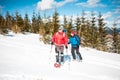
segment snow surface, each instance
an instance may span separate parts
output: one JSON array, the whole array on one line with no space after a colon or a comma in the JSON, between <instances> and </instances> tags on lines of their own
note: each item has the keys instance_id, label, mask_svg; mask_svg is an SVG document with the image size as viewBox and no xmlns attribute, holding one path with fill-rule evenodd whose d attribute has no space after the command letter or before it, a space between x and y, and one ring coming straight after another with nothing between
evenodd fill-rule
<instances>
[{"instance_id":1,"label":"snow surface","mask_svg":"<svg viewBox=\"0 0 120 80\"><path fill-rule=\"evenodd\" d=\"M80 47L80 51L83 58L83 60L82 62L72 61L70 63L68 59L61 68L54 68L53 63L54 65L55 60L55 56L54 47L53 45L52 51L50 54L51 46L52 45L46 45L41 42L40 43L39 37L41 37L37 34L34 34L28 33L24 35L22 34L13 34L12 36L6 35L7 36L0 35L0 80L120 80L120 56L119 54L103 52L101 51L97 51L97 50L84 47ZM67 54L65 50L65 55L71 55L70 50L70 45L68 48L68 52Z\"/></svg>"}]
</instances>

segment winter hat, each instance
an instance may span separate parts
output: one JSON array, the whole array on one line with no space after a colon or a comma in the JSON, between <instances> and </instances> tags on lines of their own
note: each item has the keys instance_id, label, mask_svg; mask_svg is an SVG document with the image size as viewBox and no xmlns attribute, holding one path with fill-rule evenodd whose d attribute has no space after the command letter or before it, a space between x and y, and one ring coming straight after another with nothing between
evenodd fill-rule
<instances>
[{"instance_id":1,"label":"winter hat","mask_svg":"<svg viewBox=\"0 0 120 80\"><path fill-rule=\"evenodd\" d=\"M74 35L76 33L73 31L70 33Z\"/></svg>"},{"instance_id":2,"label":"winter hat","mask_svg":"<svg viewBox=\"0 0 120 80\"><path fill-rule=\"evenodd\" d=\"M62 25L61 27L60 25L59 30L63 30L64 29Z\"/></svg>"},{"instance_id":3,"label":"winter hat","mask_svg":"<svg viewBox=\"0 0 120 80\"><path fill-rule=\"evenodd\" d=\"M66 33L66 29L64 29L63 32Z\"/></svg>"}]
</instances>

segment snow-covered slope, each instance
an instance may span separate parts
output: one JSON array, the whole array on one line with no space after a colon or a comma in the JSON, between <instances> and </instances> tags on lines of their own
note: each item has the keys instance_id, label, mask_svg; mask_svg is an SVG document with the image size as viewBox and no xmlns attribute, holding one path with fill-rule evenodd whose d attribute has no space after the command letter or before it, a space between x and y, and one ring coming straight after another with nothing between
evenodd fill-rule
<instances>
[{"instance_id":1,"label":"snow-covered slope","mask_svg":"<svg viewBox=\"0 0 120 80\"><path fill-rule=\"evenodd\" d=\"M54 54L55 56L54 47L52 49L52 53L50 53L51 47L51 45L46 45L39 41L39 35L37 34L30 34L30 33L25 35L21 34L14 34L14 36L6 36L0 35L0 80L120 80L120 55L114 53L110 53L94 50L96 49L84 48L80 47L80 51L83 58L83 60L82 62L72 61L72 59L70 63L67 60L64 65L60 68L54 68L53 64L54 64L55 59ZM70 50L70 45L69 48L68 55L71 55ZM66 52L65 55L67 54Z\"/></svg>"}]
</instances>

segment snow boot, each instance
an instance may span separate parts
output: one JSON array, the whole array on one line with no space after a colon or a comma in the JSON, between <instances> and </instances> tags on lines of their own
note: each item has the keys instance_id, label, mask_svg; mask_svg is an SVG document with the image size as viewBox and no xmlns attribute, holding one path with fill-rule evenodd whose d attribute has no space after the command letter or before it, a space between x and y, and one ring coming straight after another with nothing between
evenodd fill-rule
<instances>
[{"instance_id":1,"label":"snow boot","mask_svg":"<svg viewBox=\"0 0 120 80\"><path fill-rule=\"evenodd\" d=\"M59 63L59 57L60 56L56 55L56 62Z\"/></svg>"}]
</instances>

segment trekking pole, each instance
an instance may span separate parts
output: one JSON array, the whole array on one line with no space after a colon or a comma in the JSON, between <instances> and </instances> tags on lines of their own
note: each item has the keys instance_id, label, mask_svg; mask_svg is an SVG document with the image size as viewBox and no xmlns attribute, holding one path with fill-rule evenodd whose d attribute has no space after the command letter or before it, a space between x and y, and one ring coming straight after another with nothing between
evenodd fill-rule
<instances>
[{"instance_id":1,"label":"trekking pole","mask_svg":"<svg viewBox=\"0 0 120 80\"><path fill-rule=\"evenodd\" d=\"M66 52L68 56L68 68L70 71L70 63L71 59L69 54L68 53L68 49L66 49ZM70 48L69 46L68 48Z\"/></svg>"},{"instance_id":2,"label":"trekking pole","mask_svg":"<svg viewBox=\"0 0 120 80\"><path fill-rule=\"evenodd\" d=\"M51 57L52 49L53 45L51 45L49 57L49 62L50 64Z\"/></svg>"},{"instance_id":3,"label":"trekking pole","mask_svg":"<svg viewBox=\"0 0 120 80\"><path fill-rule=\"evenodd\" d=\"M54 45L51 45L50 53L52 53L52 46Z\"/></svg>"}]
</instances>

